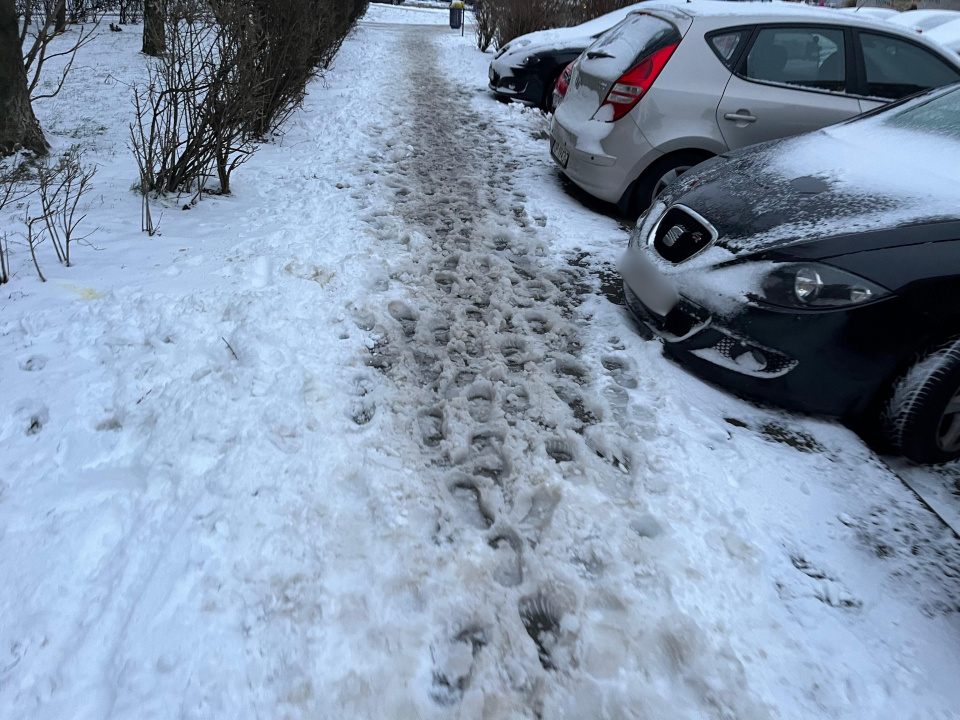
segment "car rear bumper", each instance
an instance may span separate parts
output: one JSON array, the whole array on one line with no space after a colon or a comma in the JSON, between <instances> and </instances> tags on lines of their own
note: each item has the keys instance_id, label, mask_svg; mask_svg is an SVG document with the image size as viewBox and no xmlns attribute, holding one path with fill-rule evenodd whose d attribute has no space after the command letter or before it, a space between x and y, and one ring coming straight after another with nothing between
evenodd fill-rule
<instances>
[{"instance_id":1,"label":"car rear bumper","mask_svg":"<svg viewBox=\"0 0 960 720\"><path fill-rule=\"evenodd\" d=\"M568 151L569 157L566 166L561 165L565 173L572 181L591 195L607 202L618 203L641 171L660 154L651 147L630 117L611 123L602 123L590 120L585 123L575 123L563 118L564 106L562 102L555 113L551 128L551 148L555 142ZM605 133L604 137L595 140L589 137Z\"/></svg>"},{"instance_id":2,"label":"car rear bumper","mask_svg":"<svg viewBox=\"0 0 960 720\"><path fill-rule=\"evenodd\" d=\"M911 351L922 341L912 333L907 317L897 320L897 312L883 306L895 299L851 310L801 312L744 303L741 314L723 318L677 293L677 302L665 315L654 312L642 298L651 290L622 269L626 304L632 315L648 330L663 340L665 353L701 377L739 395L779 405L790 410L847 418L859 417L892 382ZM657 308L659 297L647 301Z\"/></svg>"}]
</instances>

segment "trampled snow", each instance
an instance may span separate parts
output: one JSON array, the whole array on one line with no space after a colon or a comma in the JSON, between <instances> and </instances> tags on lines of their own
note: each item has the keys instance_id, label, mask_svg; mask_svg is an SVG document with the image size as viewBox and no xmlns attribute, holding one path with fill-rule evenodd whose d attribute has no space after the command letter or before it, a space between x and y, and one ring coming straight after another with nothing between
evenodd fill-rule
<instances>
[{"instance_id":1,"label":"trampled snow","mask_svg":"<svg viewBox=\"0 0 960 720\"><path fill-rule=\"evenodd\" d=\"M59 98L36 107L57 151L80 142L100 168L86 224L96 231L66 269L41 245L46 284L38 282L23 245L13 245L16 276L0 294L0 578L0 718L66 718L952 718L960 714L960 543L855 435L837 424L754 407L702 384L662 358L657 343L642 341L618 304L610 273L629 229L588 209L559 179L549 156L542 114L496 101L486 91L488 56L454 30L385 19L412 10L375 6L310 93L285 136L265 146L235 174L233 196L159 204L160 235L141 234L135 163L126 145L130 83L146 76L136 28L98 35Z\"/></svg>"}]
</instances>

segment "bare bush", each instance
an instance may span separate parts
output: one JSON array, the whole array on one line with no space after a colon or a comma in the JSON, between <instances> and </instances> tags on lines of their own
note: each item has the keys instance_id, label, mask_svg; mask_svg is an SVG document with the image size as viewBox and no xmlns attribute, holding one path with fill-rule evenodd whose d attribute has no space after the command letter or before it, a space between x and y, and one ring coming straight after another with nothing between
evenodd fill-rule
<instances>
[{"instance_id":1,"label":"bare bush","mask_svg":"<svg viewBox=\"0 0 960 720\"><path fill-rule=\"evenodd\" d=\"M168 48L151 69L148 83L134 88L135 121L131 125L131 143L140 171L140 191L145 195L190 191L201 194L212 177L219 181L219 192L229 193L231 173L252 154L256 142L275 133L302 103L309 80L321 68L328 64L352 25L366 7L366 0L182 0L168 5L164 29ZM148 204L144 206L144 230L154 232Z\"/></svg>"},{"instance_id":2,"label":"bare bush","mask_svg":"<svg viewBox=\"0 0 960 720\"><path fill-rule=\"evenodd\" d=\"M85 218L84 214L78 215L78 209L81 201L92 189L91 183L96 173L96 167L83 165L83 150L78 146L74 146L54 162L49 162L38 169L37 182L46 227L59 261L71 267L71 242L84 239L76 236L77 227Z\"/></svg>"},{"instance_id":3,"label":"bare bush","mask_svg":"<svg viewBox=\"0 0 960 720\"><path fill-rule=\"evenodd\" d=\"M150 71L149 84L134 87L135 122L131 126L132 146L139 166L142 193L202 192L210 178L216 176L220 182L220 192L228 193L231 172L253 152L253 137L250 130L251 94L249 66L255 56L243 39L222 26L204 2L179 2L169 8L166 20L167 50Z\"/></svg>"},{"instance_id":4,"label":"bare bush","mask_svg":"<svg viewBox=\"0 0 960 720\"><path fill-rule=\"evenodd\" d=\"M37 248L42 242L44 238L45 228L41 223L45 223L45 218L42 216L31 216L29 206L25 209L23 220L26 227L26 231L23 235L27 242L33 263L39 277L42 282L47 282L41 270L37 256Z\"/></svg>"},{"instance_id":5,"label":"bare bush","mask_svg":"<svg viewBox=\"0 0 960 720\"><path fill-rule=\"evenodd\" d=\"M477 42L478 48L483 52L487 51L495 38L496 30L496 20L497 16L496 7L496 1L492 2L481 0L475 0L474 7L474 12Z\"/></svg>"},{"instance_id":6,"label":"bare bush","mask_svg":"<svg viewBox=\"0 0 960 720\"><path fill-rule=\"evenodd\" d=\"M22 200L31 194L36 189L28 186L29 172L27 162L18 154L0 164L0 213L6 207ZM0 285L9 282L11 274L9 256L9 234L5 231L0 234Z\"/></svg>"}]
</instances>

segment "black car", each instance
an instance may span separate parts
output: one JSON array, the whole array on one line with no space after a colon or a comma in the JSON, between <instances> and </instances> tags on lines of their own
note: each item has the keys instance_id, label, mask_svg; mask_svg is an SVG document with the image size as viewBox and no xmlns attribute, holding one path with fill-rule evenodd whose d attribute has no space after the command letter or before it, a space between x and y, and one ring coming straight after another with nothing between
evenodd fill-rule
<instances>
[{"instance_id":1,"label":"black car","mask_svg":"<svg viewBox=\"0 0 960 720\"><path fill-rule=\"evenodd\" d=\"M626 303L644 330L662 338L666 353L706 379L744 395L800 411L841 417L860 429L877 428L887 444L917 462L944 462L960 457L960 84L921 95L817 132L751 147L706 161L669 187L640 221L621 263Z\"/></svg>"},{"instance_id":2,"label":"black car","mask_svg":"<svg viewBox=\"0 0 960 720\"><path fill-rule=\"evenodd\" d=\"M489 87L501 99L514 100L546 110L552 109L554 85L564 69L580 55L595 39L618 23L630 13L640 9L637 4L610 13L573 27L540 31L521 36L504 45L496 54L489 67Z\"/></svg>"}]
</instances>

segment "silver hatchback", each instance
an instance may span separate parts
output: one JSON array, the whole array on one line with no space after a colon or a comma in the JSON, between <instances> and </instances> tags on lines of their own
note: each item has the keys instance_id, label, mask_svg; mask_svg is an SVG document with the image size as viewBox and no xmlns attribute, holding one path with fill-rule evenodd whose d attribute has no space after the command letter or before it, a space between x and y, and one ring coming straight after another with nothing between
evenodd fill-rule
<instances>
[{"instance_id":1,"label":"silver hatchback","mask_svg":"<svg viewBox=\"0 0 960 720\"><path fill-rule=\"evenodd\" d=\"M551 128L551 156L568 177L593 196L618 205L623 213L637 214L647 208L662 189L686 169L728 150L818 129L914 93L960 80L960 56L913 31L846 12L789 3L724 3L696 0L683 4L649 3L596 40L575 62L565 98L555 112Z\"/></svg>"}]
</instances>

